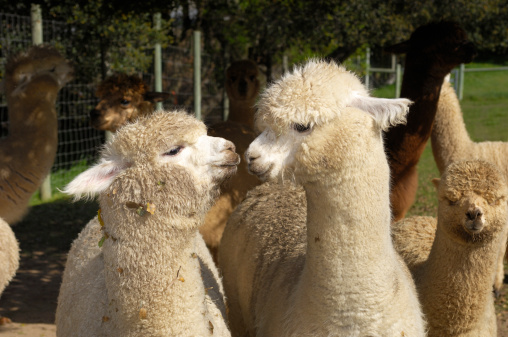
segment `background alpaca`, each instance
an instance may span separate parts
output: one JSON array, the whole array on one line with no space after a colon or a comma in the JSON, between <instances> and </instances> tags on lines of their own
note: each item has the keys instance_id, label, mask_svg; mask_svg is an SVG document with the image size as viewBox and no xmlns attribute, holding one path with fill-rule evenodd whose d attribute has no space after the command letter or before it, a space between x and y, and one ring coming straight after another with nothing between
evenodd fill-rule
<instances>
[{"instance_id":1,"label":"background alpaca","mask_svg":"<svg viewBox=\"0 0 508 337\"><path fill-rule=\"evenodd\" d=\"M447 166L454 162L469 159L481 159L495 164L508 181L508 142L473 142L470 138L465 125L459 101L454 89L446 79L443 84L434 124L431 136L431 140L433 155L440 173L443 173ZM502 244L498 266L498 271L494 285L496 291L500 290L503 284L504 276L504 269L503 258L507 246Z\"/></svg>"},{"instance_id":2,"label":"background alpaca","mask_svg":"<svg viewBox=\"0 0 508 337\"><path fill-rule=\"evenodd\" d=\"M466 33L458 24L451 22L440 22L426 25L416 29L408 40L384 49L389 52L399 54L405 53L405 67L401 91L401 96L409 99L414 102L409 111L406 125L400 125L390 129L385 135L386 147L392 179L391 200L393 216L395 221L403 218L414 201L417 187L417 164L430 135L444 77L455 67L462 63L470 63L476 53L474 45L468 41Z\"/></svg>"},{"instance_id":3,"label":"background alpaca","mask_svg":"<svg viewBox=\"0 0 508 337\"><path fill-rule=\"evenodd\" d=\"M304 66L271 85L261 97L257 118L264 131L250 146L246 154L251 172L264 179L273 180L294 176L296 183L304 185L305 197L293 187L294 197L273 202L272 193L278 194L279 186L263 184L250 192L244 202L236 209L226 227L219 251L219 260L228 297L230 325L233 335L294 336L341 335L424 336L424 325L414 286L407 268L397 256L390 240L389 172L380 131L394 124L404 122L409 100L372 99L356 76L333 63L311 61ZM286 209L294 209L300 195L302 205L307 199L307 212L288 213Z\"/></svg>"},{"instance_id":4,"label":"background alpaca","mask_svg":"<svg viewBox=\"0 0 508 337\"><path fill-rule=\"evenodd\" d=\"M239 160L232 143L223 139L206 136L205 125L182 112L157 111L152 115L120 129L111 142L107 144L97 165L84 172L66 187L66 192L78 196L99 192L100 218L93 219L84 229L70 250L59 297L56 318L58 336L230 336L224 321L225 309L221 280L198 230L206 212L217 195L219 183L234 173Z\"/></svg>"},{"instance_id":5,"label":"background alpaca","mask_svg":"<svg viewBox=\"0 0 508 337\"><path fill-rule=\"evenodd\" d=\"M163 101L169 98L170 93L160 92L152 92L148 91L148 87L144 81L135 75L119 74L115 74L108 77L99 84L95 94L100 100L96 107L90 112L91 124L95 129L114 132L120 127L129 122L133 121L141 116L147 115L152 113L154 109L154 103Z\"/></svg>"},{"instance_id":6,"label":"background alpaca","mask_svg":"<svg viewBox=\"0 0 508 337\"><path fill-rule=\"evenodd\" d=\"M229 108L228 121L230 121L244 124L254 129L254 120L255 104L260 88L260 83L258 77L259 71L256 63L251 60L239 60L231 63L231 64L226 71L226 86L225 86L229 101Z\"/></svg>"},{"instance_id":7,"label":"background alpaca","mask_svg":"<svg viewBox=\"0 0 508 337\"><path fill-rule=\"evenodd\" d=\"M258 69L256 63L250 60L239 60L232 63L226 72L226 90L230 103L228 120L210 126L208 134L212 136L224 138L234 143L237 151L242 157L251 142L255 139L254 124L255 102L258 96L260 84L258 77ZM200 231L216 262L218 247L226 224L229 217L238 204L243 201L248 191L261 183L256 176L249 174L246 163L243 161L239 164L237 174L221 186L221 194L217 201L207 214L203 225Z\"/></svg>"},{"instance_id":8,"label":"background alpaca","mask_svg":"<svg viewBox=\"0 0 508 337\"><path fill-rule=\"evenodd\" d=\"M9 137L0 140L0 217L11 225L20 220L27 211L29 199L39 187L49 172L56 156L58 138L57 133L57 114L55 108L55 103L59 90L72 79L72 68L56 49L50 46L36 46L11 58L6 63L4 83L5 93L8 107L9 129Z\"/></svg>"},{"instance_id":9,"label":"background alpaca","mask_svg":"<svg viewBox=\"0 0 508 337\"><path fill-rule=\"evenodd\" d=\"M496 320L492 284L497 265L500 247L505 244L508 227L507 187L503 176L493 165L483 161L454 162L445 171L440 181L436 178L435 183L438 189L439 201L437 224L435 218L425 217L415 217L402 220L392 225L392 234L396 248L407 263L415 279L421 303L429 325L429 336L497 336Z\"/></svg>"}]
</instances>

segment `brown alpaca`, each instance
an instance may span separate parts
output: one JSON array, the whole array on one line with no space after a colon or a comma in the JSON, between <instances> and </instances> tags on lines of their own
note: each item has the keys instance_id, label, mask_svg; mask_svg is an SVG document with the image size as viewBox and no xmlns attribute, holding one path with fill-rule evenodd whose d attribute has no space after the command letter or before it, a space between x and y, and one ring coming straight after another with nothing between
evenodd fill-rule
<instances>
[{"instance_id":1,"label":"brown alpaca","mask_svg":"<svg viewBox=\"0 0 508 337\"><path fill-rule=\"evenodd\" d=\"M226 90L230 103L229 116L227 121L212 125L209 129L209 135L224 138L234 143L237 151L242 157L251 142L255 139L254 124L255 103L259 90L258 69L255 62L248 60L234 61L226 72ZM235 175L221 186L221 195L215 204L206 215L204 224L200 231L216 262L217 262L217 251L227 220L237 205L243 201L248 191L261 183L256 176L249 174L246 163L242 160Z\"/></svg>"},{"instance_id":2,"label":"brown alpaca","mask_svg":"<svg viewBox=\"0 0 508 337\"><path fill-rule=\"evenodd\" d=\"M496 319L492 289L492 283L497 267L499 252L506 239L508 227L507 186L503 174L492 164L479 160L456 162L447 167L441 179L434 179L438 191L439 203L437 220L431 217L411 217L392 224L392 236L395 247L408 266L414 278L418 291L419 299L428 322L428 336L452 336L457 337L496 336Z\"/></svg>"},{"instance_id":3,"label":"brown alpaca","mask_svg":"<svg viewBox=\"0 0 508 337\"><path fill-rule=\"evenodd\" d=\"M406 125L400 125L390 129L385 135L386 141L385 145L390 165L392 179L391 202L394 221L402 219L414 201L417 187L417 164L430 135L435 116L441 88L445 76L455 67L462 63L470 63L476 54L475 46L467 39L466 33L458 24L451 22L437 22L420 27L413 32L409 40L386 48L388 52L399 54L406 54L405 67L401 91L401 97L407 98L414 102L410 109Z\"/></svg>"},{"instance_id":4,"label":"brown alpaca","mask_svg":"<svg viewBox=\"0 0 508 337\"><path fill-rule=\"evenodd\" d=\"M7 101L10 125L8 137L0 140L0 215L7 223L12 224L20 220L26 212L29 200L48 174L56 156L58 138L57 133L57 114L55 108L55 104L59 90L72 79L73 69L55 48L48 46L37 46L8 60L5 71L5 93Z\"/></svg>"},{"instance_id":5,"label":"brown alpaca","mask_svg":"<svg viewBox=\"0 0 508 337\"><path fill-rule=\"evenodd\" d=\"M469 136L464 121L459 101L454 89L446 79L443 84L431 136L431 141L434 158L441 174L445 170L447 166L457 161L469 159L480 159L495 164L508 182L508 142L496 141L473 142ZM503 285L504 277L504 266L503 255L505 257L506 245L502 245L498 266L498 271L494 283L495 292L499 292Z\"/></svg>"},{"instance_id":6,"label":"brown alpaca","mask_svg":"<svg viewBox=\"0 0 508 337\"><path fill-rule=\"evenodd\" d=\"M120 127L129 122L131 122L141 116L147 115L152 113L154 109L153 103L157 102L161 102L169 98L170 94L162 92L152 92L148 91L148 87L143 80L134 75L120 74L114 74L100 83L95 94L100 100L96 107L90 112L91 124L95 129L114 132Z\"/></svg>"},{"instance_id":7,"label":"brown alpaca","mask_svg":"<svg viewBox=\"0 0 508 337\"><path fill-rule=\"evenodd\" d=\"M260 87L258 76L259 71L256 62L249 60L240 60L232 63L226 72L226 90L229 100L229 112L228 121L231 121L244 124L254 128L254 106Z\"/></svg>"}]
</instances>

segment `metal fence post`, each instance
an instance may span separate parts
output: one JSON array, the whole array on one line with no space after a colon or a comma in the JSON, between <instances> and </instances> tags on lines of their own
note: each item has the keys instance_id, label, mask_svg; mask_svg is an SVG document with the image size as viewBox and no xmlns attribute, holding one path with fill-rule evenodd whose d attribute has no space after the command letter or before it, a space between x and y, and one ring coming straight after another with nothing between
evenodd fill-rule
<instances>
[{"instance_id":1,"label":"metal fence post","mask_svg":"<svg viewBox=\"0 0 508 337\"><path fill-rule=\"evenodd\" d=\"M201 119L201 100L202 102L201 92L201 35L200 31L195 30L193 35L194 69L194 110L196 119Z\"/></svg>"},{"instance_id":2,"label":"metal fence post","mask_svg":"<svg viewBox=\"0 0 508 337\"><path fill-rule=\"evenodd\" d=\"M395 98L400 98L401 87L402 77L402 69L401 64L397 63L396 66L396 73L395 94Z\"/></svg>"},{"instance_id":3,"label":"metal fence post","mask_svg":"<svg viewBox=\"0 0 508 337\"><path fill-rule=\"evenodd\" d=\"M158 41L154 47L154 88L156 92L162 92L162 58L161 45ZM161 13L155 13L153 17L154 22L154 26L156 30L160 30L161 26ZM162 109L163 105L162 102L156 102L156 110Z\"/></svg>"},{"instance_id":4,"label":"metal fence post","mask_svg":"<svg viewBox=\"0 0 508 337\"><path fill-rule=\"evenodd\" d=\"M459 100L462 100L463 96L464 78L465 68L465 64L461 63L463 64L460 64L459 73L459 79L458 96Z\"/></svg>"},{"instance_id":5,"label":"metal fence post","mask_svg":"<svg viewBox=\"0 0 508 337\"><path fill-rule=\"evenodd\" d=\"M36 4L31 4L31 21L32 43L34 45L39 45L43 43L42 17L40 5ZM43 201L51 199L52 195L51 186L51 174L48 174L41 185L39 191L40 197Z\"/></svg>"},{"instance_id":6,"label":"metal fence post","mask_svg":"<svg viewBox=\"0 0 508 337\"><path fill-rule=\"evenodd\" d=\"M367 47L366 52L366 67L365 84L366 88L369 89L370 75L370 47Z\"/></svg>"}]
</instances>

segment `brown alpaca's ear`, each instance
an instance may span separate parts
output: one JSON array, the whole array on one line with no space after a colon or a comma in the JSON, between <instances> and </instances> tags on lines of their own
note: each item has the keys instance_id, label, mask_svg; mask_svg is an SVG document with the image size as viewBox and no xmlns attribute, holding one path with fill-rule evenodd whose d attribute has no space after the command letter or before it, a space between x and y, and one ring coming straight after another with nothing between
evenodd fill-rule
<instances>
[{"instance_id":1,"label":"brown alpaca's ear","mask_svg":"<svg viewBox=\"0 0 508 337\"><path fill-rule=\"evenodd\" d=\"M171 93L165 92L146 92L144 95L144 100L149 101L154 103L157 102L161 102L167 100L171 95Z\"/></svg>"},{"instance_id":2,"label":"brown alpaca's ear","mask_svg":"<svg viewBox=\"0 0 508 337\"><path fill-rule=\"evenodd\" d=\"M440 182L440 178L434 178L433 180L432 178L432 183L433 183L436 189L436 191L439 187Z\"/></svg>"},{"instance_id":3,"label":"brown alpaca's ear","mask_svg":"<svg viewBox=\"0 0 508 337\"><path fill-rule=\"evenodd\" d=\"M410 47L410 43L409 40L396 44L391 46L389 46L384 48L384 51L388 53L399 54L404 54L408 52Z\"/></svg>"}]
</instances>

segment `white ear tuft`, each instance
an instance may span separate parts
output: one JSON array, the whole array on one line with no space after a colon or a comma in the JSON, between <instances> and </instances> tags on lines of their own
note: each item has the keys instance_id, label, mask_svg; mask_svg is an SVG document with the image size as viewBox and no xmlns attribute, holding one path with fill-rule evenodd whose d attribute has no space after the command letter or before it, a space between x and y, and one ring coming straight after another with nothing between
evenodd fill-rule
<instances>
[{"instance_id":1,"label":"white ear tuft","mask_svg":"<svg viewBox=\"0 0 508 337\"><path fill-rule=\"evenodd\" d=\"M120 162L112 160L101 159L101 161L97 164L80 174L67 185L62 192L74 196L74 200L80 200L83 196L86 198L90 198L94 195L103 191L110 186L113 180L127 167Z\"/></svg>"},{"instance_id":2,"label":"white ear tuft","mask_svg":"<svg viewBox=\"0 0 508 337\"><path fill-rule=\"evenodd\" d=\"M413 103L409 100L404 98L394 99L377 98L375 97L365 96L355 92L348 106L355 107L371 114L377 123L381 130L386 131L392 126L400 124L405 124L407 120L406 118L409 110L409 105Z\"/></svg>"}]
</instances>

